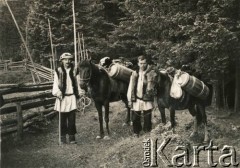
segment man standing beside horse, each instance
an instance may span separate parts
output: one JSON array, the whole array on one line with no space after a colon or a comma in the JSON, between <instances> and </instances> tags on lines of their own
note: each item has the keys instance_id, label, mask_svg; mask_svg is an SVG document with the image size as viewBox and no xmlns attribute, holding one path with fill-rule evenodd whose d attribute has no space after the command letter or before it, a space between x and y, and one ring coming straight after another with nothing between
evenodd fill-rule
<instances>
[{"instance_id":1,"label":"man standing beside horse","mask_svg":"<svg viewBox=\"0 0 240 168\"><path fill-rule=\"evenodd\" d=\"M64 53L60 56L61 66L57 68L54 74L54 80L52 94L57 97L55 104L54 110L55 110L59 112L60 128L61 142L59 143L64 144L66 143L66 136L68 133L69 137L69 141L72 145L76 143L75 137L76 131L76 118L77 100L79 91L81 91L77 84L76 79L74 75L73 56L69 53Z\"/></svg>"},{"instance_id":2,"label":"man standing beside horse","mask_svg":"<svg viewBox=\"0 0 240 168\"><path fill-rule=\"evenodd\" d=\"M141 119L141 112L143 111L144 120L143 131L146 132L150 132L152 128L152 124L151 120L152 114L152 110L154 107L154 96L153 92L154 88L151 88L149 84L149 80L150 80L149 76L153 71L155 74L153 67L149 65L146 56L142 55L138 57L138 70L133 72L131 77L129 86L128 91L129 104L131 107L133 111L132 116L133 128L133 132L135 137L138 137L141 130L142 130Z\"/></svg>"}]
</instances>

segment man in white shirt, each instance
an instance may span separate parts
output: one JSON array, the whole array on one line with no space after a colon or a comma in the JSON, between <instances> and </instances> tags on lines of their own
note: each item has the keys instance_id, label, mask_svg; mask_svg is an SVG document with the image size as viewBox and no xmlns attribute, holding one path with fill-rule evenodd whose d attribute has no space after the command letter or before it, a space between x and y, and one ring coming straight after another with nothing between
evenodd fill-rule
<instances>
[{"instance_id":1,"label":"man in white shirt","mask_svg":"<svg viewBox=\"0 0 240 168\"><path fill-rule=\"evenodd\" d=\"M72 145L76 143L75 137L76 131L76 118L77 100L79 91L79 87L77 84L76 78L74 76L73 56L69 53L64 53L60 56L61 66L57 68L54 74L54 80L52 94L57 97L55 104L54 110L58 111L61 115L61 127L60 125L61 130L60 135L61 133L61 143L66 143L66 136L68 133L69 137L69 141Z\"/></svg>"},{"instance_id":2,"label":"man in white shirt","mask_svg":"<svg viewBox=\"0 0 240 168\"><path fill-rule=\"evenodd\" d=\"M133 72L131 77L129 86L128 91L128 95L130 95L128 98L133 111L132 115L133 127L134 136L139 136L140 131L142 130L141 119L141 113L143 110L144 121L143 131L147 132L151 131L152 127L151 118L151 113L154 106L153 104L154 100L154 96L149 94L148 93L148 87L147 74L153 70L151 66L147 64L147 58L143 55L138 57L138 62L139 70Z\"/></svg>"}]
</instances>

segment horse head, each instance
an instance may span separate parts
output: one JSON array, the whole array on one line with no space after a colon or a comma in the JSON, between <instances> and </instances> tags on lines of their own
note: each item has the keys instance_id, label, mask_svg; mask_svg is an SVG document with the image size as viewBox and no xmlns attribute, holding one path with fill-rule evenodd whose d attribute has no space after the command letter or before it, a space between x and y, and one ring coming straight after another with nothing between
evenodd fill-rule
<instances>
[{"instance_id":1,"label":"horse head","mask_svg":"<svg viewBox=\"0 0 240 168\"><path fill-rule=\"evenodd\" d=\"M146 90L154 90L158 92L158 93L160 92L162 94L170 91L171 81L170 77L169 77L168 73L163 73L163 72L156 69L152 70L150 73L149 72L147 77L148 79L148 87L150 88Z\"/></svg>"},{"instance_id":2,"label":"horse head","mask_svg":"<svg viewBox=\"0 0 240 168\"><path fill-rule=\"evenodd\" d=\"M92 76L92 64L90 60L84 60L78 64L77 69L77 74L79 78L79 83L80 87L86 91Z\"/></svg>"},{"instance_id":3,"label":"horse head","mask_svg":"<svg viewBox=\"0 0 240 168\"><path fill-rule=\"evenodd\" d=\"M156 70L152 70L146 74L147 76L147 84L148 82L147 87L147 93L150 95L154 95L154 93L156 89L158 81L158 74Z\"/></svg>"}]
</instances>

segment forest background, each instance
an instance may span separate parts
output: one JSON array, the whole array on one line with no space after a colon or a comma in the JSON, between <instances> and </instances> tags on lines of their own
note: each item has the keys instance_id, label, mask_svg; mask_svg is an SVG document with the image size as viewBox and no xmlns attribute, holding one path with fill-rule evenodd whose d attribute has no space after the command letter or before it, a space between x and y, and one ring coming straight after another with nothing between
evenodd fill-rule
<instances>
[{"instance_id":1,"label":"forest background","mask_svg":"<svg viewBox=\"0 0 240 168\"><path fill-rule=\"evenodd\" d=\"M92 59L98 62L101 58L106 56L114 58L123 57L134 62L137 56L144 54L153 59L162 68L169 66L167 63L171 62L171 65L179 69L184 63L189 65L193 75L197 76L201 75L201 80L211 85L213 90L213 96L212 103L215 108L231 109L235 112L239 112L240 92L240 5L240 0L75 0L76 31L84 35L85 43L85 47L88 49ZM56 58L63 52L74 52L73 27L72 0L9 0L8 3L14 14L26 41L34 61L43 64L45 59L51 54L48 19L51 23L51 27L53 42ZM5 3L1 0L0 5L0 60L12 59L17 61L26 58L26 51L21 41L20 37ZM47 67L48 60L45 61Z\"/></svg>"}]
</instances>

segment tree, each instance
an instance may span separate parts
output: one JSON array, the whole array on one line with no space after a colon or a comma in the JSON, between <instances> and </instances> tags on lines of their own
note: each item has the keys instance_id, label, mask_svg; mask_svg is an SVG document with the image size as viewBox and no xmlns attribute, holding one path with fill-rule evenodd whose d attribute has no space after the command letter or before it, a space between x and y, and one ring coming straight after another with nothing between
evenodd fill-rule
<instances>
[{"instance_id":1,"label":"tree","mask_svg":"<svg viewBox=\"0 0 240 168\"><path fill-rule=\"evenodd\" d=\"M53 42L57 49L58 53L66 51L73 52L73 28L72 7L72 3L66 0L62 0L55 3L50 2L46 0L38 0L36 1L31 1L30 9L28 17L29 17L29 36L31 48L39 51L39 53L46 53L50 52L50 44L48 34L48 28L47 19L50 19L52 30L53 38ZM106 51L108 43L106 37L109 32L113 31L115 27L119 22L118 20L123 14L118 8L115 2L110 2L94 0L84 0L80 1L75 1L76 25L76 31L84 35L85 42L86 46L91 52L92 57L98 59L106 55ZM111 14L114 17L110 17Z\"/></svg>"},{"instance_id":2,"label":"tree","mask_svg":"<svg viewBox=\"0 0 240 168\"><path fill-rule=\"evenodd\" d=\"M157 58L161 67L167 66L166 65L167 60L172 60L173 66L180 68L182 64L189 64L194 71L193 74L197 76L201 75L201 79L207 82L217 81L220 87L226 81L226 77L231 77L233 73L237 73L235 69L231 69L232 64L239 56L239 29L239 1L235 0L226 1L222 0L217 1L213 0L165 0L161 1L157 0L127 0L125 6L132 17L129 19L120 23L120 25L114 32L110 38L114 41L112 49L118 52L120 47L125 51L127 51L129 46L131 47L130 53L135 56L140 53L131 51L138 51L141 47L141 52L145 52L149 56ZM221 103L218 104L220 107Z\"/></svg>"},{"instance_id":3,"label":"tree","mask_svg":"<svg viewBox=\"0 0 240 168\"><path fill-rule=\"evenodd\" d=\"M0 23L1 27L0 32L0 48L2 55L3 59L7 59L11 58L14 60L21 60L22 58L20 54L20 52L21 40L13 20L7 7L2 0L1 2L0 0ZM26 12L27 7L24 2L25 1L9 1L8 3L11 8L14 15L21 29L22 34L23 32L24 34L25 30L23 27L24 22L26 18L27 13Z\"/></svg>"}]
</instances>

